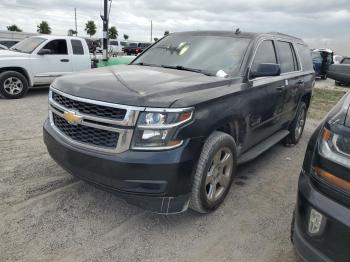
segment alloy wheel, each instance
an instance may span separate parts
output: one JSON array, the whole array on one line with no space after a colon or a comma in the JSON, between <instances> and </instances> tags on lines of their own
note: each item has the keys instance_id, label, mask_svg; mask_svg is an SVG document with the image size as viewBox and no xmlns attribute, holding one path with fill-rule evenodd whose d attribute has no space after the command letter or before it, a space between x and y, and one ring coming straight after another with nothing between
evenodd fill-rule
<instances>
[{"instance_id":1,"label":"alloy wheel","mask_svg":"<svg viewBox=\"0 0 350 262\"><path fill-rule=\"evenodd\" d=\"M8 77L3 83L5 92L11 95L17 95L23 91L23 87L24 87L23 83L19 78L15 77Z\"/></svg>"},{"instance_id":2,"label":"alloy wheel","mask_svg":"<svg viewBox=\"0 0 350 262\"><path fill-rule=\"evenodd\" d=\"M211 202L214 202L220 198L225 192L229 186L231 178L234 160L233 162L233 155L230 149L225 147L218 150L218 151L214 156L212 160L211 164L208 170L205 182L205 189L207 200Z\"/></svg>"}]
</instances>

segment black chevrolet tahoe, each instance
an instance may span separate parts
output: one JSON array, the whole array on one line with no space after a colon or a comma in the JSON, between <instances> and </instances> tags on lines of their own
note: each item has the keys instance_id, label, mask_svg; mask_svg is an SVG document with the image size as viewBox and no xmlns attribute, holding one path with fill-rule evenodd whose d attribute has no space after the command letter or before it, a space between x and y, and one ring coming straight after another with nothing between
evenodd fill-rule
<instances>
[{"instance_id":1,"label":"black chevrolet tahoe","mask_svg":"<svg viewBox=\"0 0 350 262\"><path fill-rule=\"evenodd\" d=\"M132 203L157 213L165 214L183 212L189 207L198 212L207 213L217 208L223 201L235 176L237 165L250 161L280 141L289 144L297 144L302 134L314 84L314 71L308 46L301 39L277 33L262 34L224 31L196 31L170 34L154 44L129 64L90 70L62 77L53 82L49 92L49 117L44 126L44 139L51 157L71 174L105 190L111 191Z\"/></svg>"},{"instance_id":2,"label":"black chevrolet tahoe","mask_svg":"<svg viewBox=\"0 0 350 262\"><path fill-rule=\"evenodd\" d=\"M299 179L297 203L292 224L292 239L297 252L304 261L317 262L325 262L329 261L346 262L350 261L350 251L349 247L350 243L350 92L343 98L320 124L312 136L308 145L302 170Z\"/></svg>"}]
</instances>

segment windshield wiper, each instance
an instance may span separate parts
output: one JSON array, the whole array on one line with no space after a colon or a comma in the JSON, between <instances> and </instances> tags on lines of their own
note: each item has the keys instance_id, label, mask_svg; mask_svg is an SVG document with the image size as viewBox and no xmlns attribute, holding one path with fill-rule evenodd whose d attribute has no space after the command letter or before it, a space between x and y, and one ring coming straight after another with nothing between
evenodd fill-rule
<instances>
[{"instance_id":1,"label":"windshield wiper","mask_svg":"<svg viewBox=\"0 0 350 262\"><path fill-rule=\"evenodd\" d=\"M178 66L161 65L161 67L165 68L174 69L185 71L200 73L208 76L213 76L213 74L207 71L199 69L191 68L178 65Z\"/></svg>"},{"instance_id":2,"label":"windshield wiper","mask_svg":"<svg viewBox=\"0 0 350 262\"><path fill-rule=\"evenodd\" d=\"M132 65L149 66L154 67L161 67L159 65L146 63L142 62L139 63L133 63Z\"/></svg>"}]
</instances>

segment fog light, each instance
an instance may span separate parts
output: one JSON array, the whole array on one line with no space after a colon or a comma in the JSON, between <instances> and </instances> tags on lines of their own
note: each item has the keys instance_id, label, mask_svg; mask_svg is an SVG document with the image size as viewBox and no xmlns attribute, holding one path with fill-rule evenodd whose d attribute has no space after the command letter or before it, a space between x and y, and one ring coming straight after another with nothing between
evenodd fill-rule
<instances>
[{"instance_id":1,"label":"fog light","mask_svg":"<svg viewBox=\"0 0 350 262\"><path fill-rule=\"evenodd\" d=\"M308 229L309 233L313 235L317 235L322 233L324 223L324 219L323 215L314 209L311 209L309 219L309 224Z\"/></svg>"}]
</instances>

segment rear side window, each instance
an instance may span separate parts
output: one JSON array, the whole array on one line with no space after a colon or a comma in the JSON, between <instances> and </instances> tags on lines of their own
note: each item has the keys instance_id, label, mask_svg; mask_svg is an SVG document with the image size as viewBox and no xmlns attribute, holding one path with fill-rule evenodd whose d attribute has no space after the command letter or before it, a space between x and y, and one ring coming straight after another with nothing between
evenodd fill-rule
<instances>
[{"instance_id":1,"label":"rear side window","mask_svg":"<svg viewBox=\"0 0 350 262\"><path fill-rule=\"evenodd\" d=\"M252 66L251 71L256 71L259 65L263 63L268 63L277 64L277 59L274 44L272 40L264 40L259 46L254 58Z\"/></svg>"},{"instance_id":2,"label":"rear side window","mask_svg":"<svg viewBox=\"0 0 350 262\"><path fill-rule=\"evenodd\" d=\"M297 49L299 56L303 69L303 71L307 71L314 70L313 67L313 63L312 61L313 57L312 59L310 48L309 50L308 46L300 44L297 44ZM319 58L319 53L318 56Z\"/></svg>"},{"instance_id":3,"label":"rear side window","mask_svg":"<svg viewBox=\"0 0 350 262\"><path fill-rule=\"evenodd\" d=\"M75 55L83 55L84 53L84 49L81 41L79 40L71 40L71 42L74 56Z\"/></svg>"},{"instance_id":4,"label":"rear side window","mask_svg":"<svg viewBox=\"0 0 350 262\"><path fill-rule=\"evenodd\" d=\"M279 41L277 41L277 43L279 54L280 59L281 73L286 73L296 71L300 70L299 69L299 68L295 52L293 47L291 43L287 42Z\"/></svg>"},{"instance_id":5,"label":"rear side window","mask_svg":"<svg viewBox=\"0 0 350 262\"><path fill-rule=\"evenodd\" d=\"M51 50L51 55L67 55L68 53L67 44L66 40L62 40L64 39L60 40L53 40L46 44L43 48L43 49L47 49Z\"/></svg>"}]
</instances>

